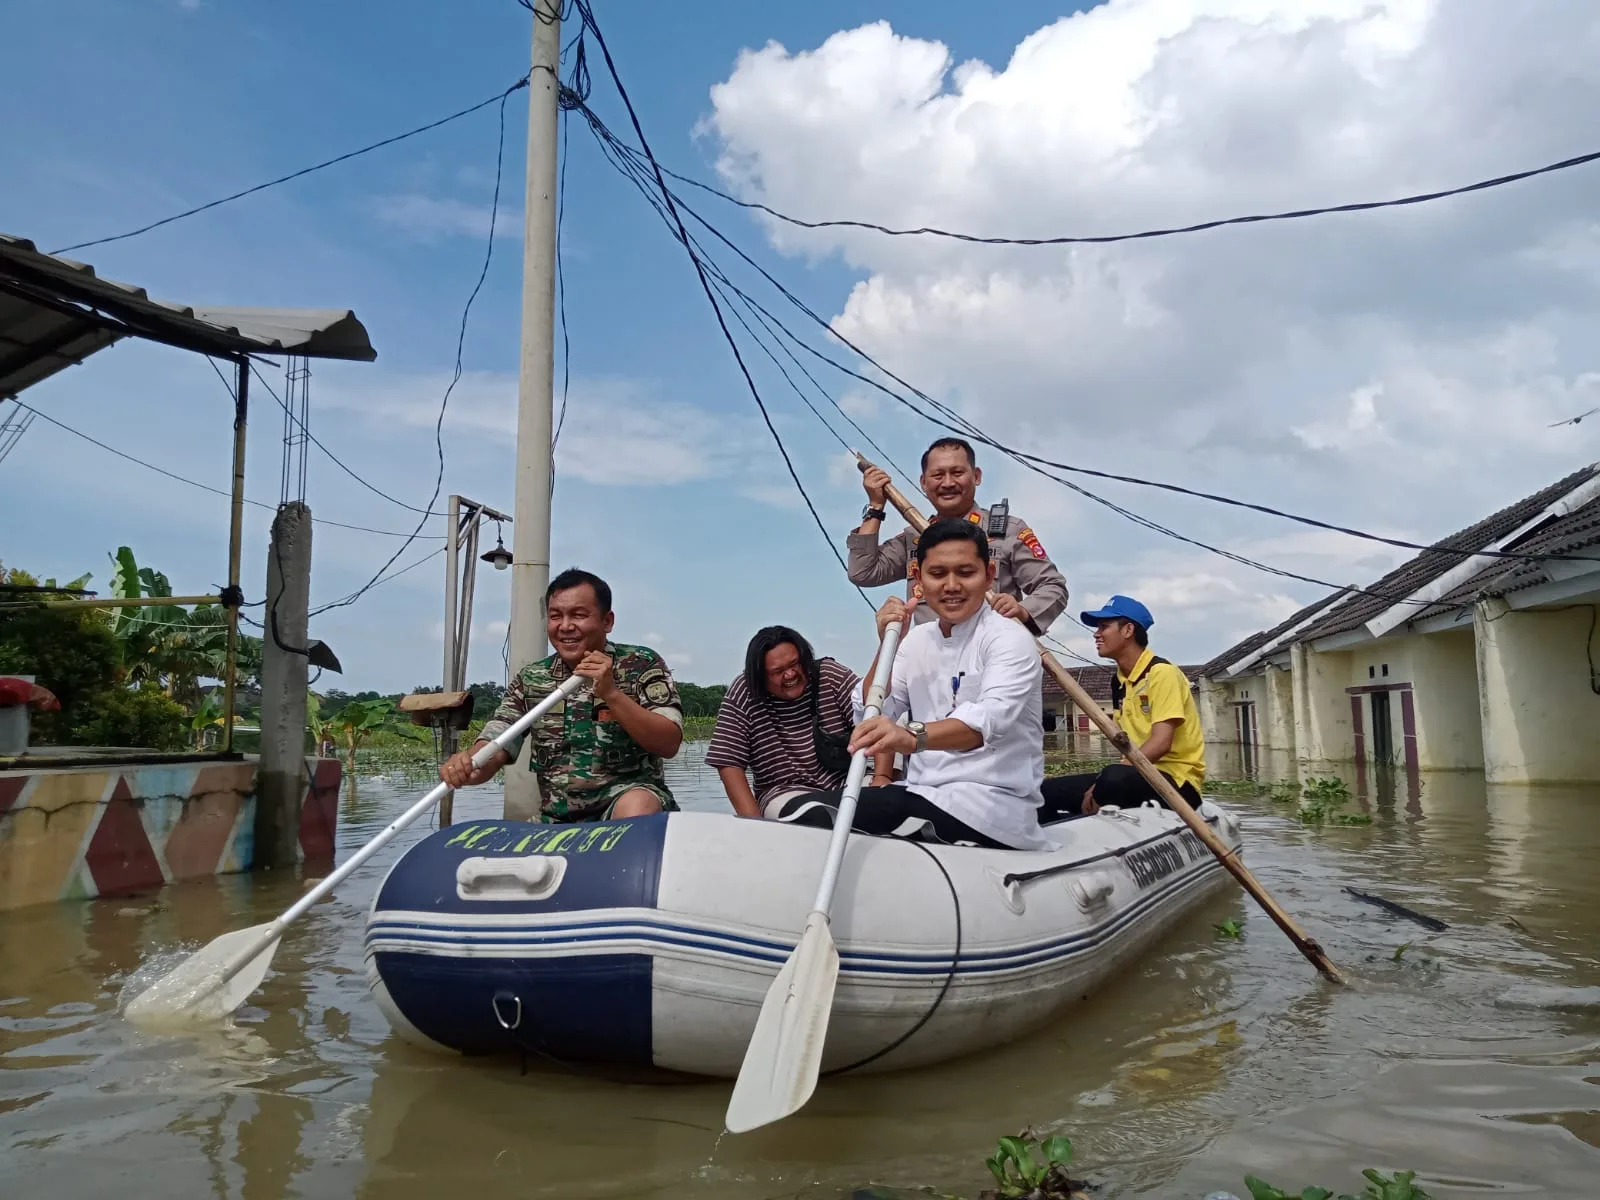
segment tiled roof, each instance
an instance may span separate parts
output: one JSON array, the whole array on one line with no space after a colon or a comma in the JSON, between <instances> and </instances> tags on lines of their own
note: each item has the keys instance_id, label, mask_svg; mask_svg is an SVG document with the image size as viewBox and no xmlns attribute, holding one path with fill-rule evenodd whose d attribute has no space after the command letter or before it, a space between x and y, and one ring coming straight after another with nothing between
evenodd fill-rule
<instances>
[{"instance_id":1,"label":"tiled roof","mask_svg":"<svg viewBox=\"0 0 1600 1200\"><path fill-rule=\"evenodd\" d=\"M1489 548L1538 515L1540 511L1595 475L1597 467L1590 464L1547 487L1438 542L1333 609L1326 616L1298 634L1297 641L1311 641L1356 629L1461 562L1468 555L1451 551L1475 552ZM1520 566L1510 559L1495 565L1500 570Z\"/></svg>"},{"instance_id":2,"label":"tiled roof","mask_svg":"<svg viewBox=\"0 0 1600 1200\"><path fill-rule=\"evenodd\" d=\"M1300 609L1272 628L1256 633L1234 645L1199 668L1199 674L1208 677L1219 674L1234 663L1252 654L1345 595L1345 591L1341 588Z\"/></svg>"},{"instance_id":3,"label":"tiled roof","mask_svg":"<svg viewBox=\"0 0 1600 1200\"><path fill-rule=\"evenodd\" d=\"M1481 595L1503 595L1552 581L1547 564L1535 561L1497 560L1441 598L1438 604L1420 611L1412 620L1420 620L1439 615L1475 600ZM1600 498L1534 531L1511 548L1531 554L1568 554L1600 545Z\"/></svg>"},{"instance_id":4,"label":"tiled roof","mask_svg":"<svg viewBox=\"0 0 1600 1200\"><path fill-rule=\"evenodd\" d=\"M1094 701L1105 707L1110 705L1112 684L1116 673L1115 666L1086 665L1065 668ZM1065 693L1052 676L1046 672L1043 687L1043 698L1048 701L1056 701L1064 698ZM1192 685L1199 677L1201 668L1193 665L1179 665Z\"/></svg>"}]
</instances>

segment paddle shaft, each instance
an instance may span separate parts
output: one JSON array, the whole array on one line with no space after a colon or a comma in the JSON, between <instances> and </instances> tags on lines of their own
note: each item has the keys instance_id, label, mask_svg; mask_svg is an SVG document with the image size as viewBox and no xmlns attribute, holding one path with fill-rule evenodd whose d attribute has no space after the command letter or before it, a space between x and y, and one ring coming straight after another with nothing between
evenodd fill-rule
<instances>
[{"instance_id":1,"label":"paddle shaft","mask_svg":"<svg viewBox=\"0 0 1600 1200\"><path fill-rule=\"evenodd\" d=\"M261 934L228 967L214 986L222 987L267 947L280 938L287 927L308 911L395 837L442 798L452 794L453 789L442 781L262 930ZM525 733L535 721L568 697L587 681L585 677L573 675L500 734L484 745L473 757L474 767L482 768L496 750L507 748L507 744Z\"/></svg>"},{"instance_id":2,"label":"paddle shaft","mask_svg":"<svg viewBox=\"0 0 1600 1200\"><path fill-rule=\"evenodd\" d=\"M845 787L842 795L813 909L826 915L830 906L866 772L867 757L864 751L857 751L852 757ZM875 666L865 697L864 721L880 715L903 625L895 621L883 634Z\"/></svg>"},{"instance_id":3,"label":"paddle shaft","mask_svg":"<svg viewBox=\"0 0 1600 1200\"><path fill-rule=\"evenodd\" d=\"M1239 859L1235 851L1227 847L1170 782L1090 696L1045 646L1036 643L1044 666L1074 705L1086 713L1102 734L1111 742L1243 887L1252 896L1314 967L1332 982L1344 983L1343 977L1328 958L1318 942L1303 931L1295 920L1272 898ZM920 534L929 523L891 482L885 487L886 496L915 532ZM873 465L857 452L858 467L864 472Z\"/></svg>"}]
</instances>

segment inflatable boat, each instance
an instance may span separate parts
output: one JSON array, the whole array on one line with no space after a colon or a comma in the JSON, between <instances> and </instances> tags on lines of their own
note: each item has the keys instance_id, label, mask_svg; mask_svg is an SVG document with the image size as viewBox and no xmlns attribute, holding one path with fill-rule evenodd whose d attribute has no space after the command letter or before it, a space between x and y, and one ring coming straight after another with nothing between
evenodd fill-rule
<instances>
[{"instance_id":1,"label":"inflatable boat","mask_svg":"<svg viewBox=\"0 0 1600 1200\"><path fill-rule=\"evenodd\" d=\"M441 829L409 849L387 873L368 914L364 955L374 998L398 1034L420 1044L466 1054L523 1053L570 1064L626 1064L706 1077L736 1078L768 986L795 946L811 905L829 842L828 831L719 814L679 812L597 824L561 825L479 821ZM852 834L833 901L832 928L841 964L822 1070L895 1070L947 1060L1010 1041L1052 1020L1141 953L1229 877L1203 843L1171 811L1152 805L1071 820L1048 828L1055 850L999 851ZM1239 851L1239 824L1209 800L1198 811L1228 848Z\"/></svg>"}]
</instances>

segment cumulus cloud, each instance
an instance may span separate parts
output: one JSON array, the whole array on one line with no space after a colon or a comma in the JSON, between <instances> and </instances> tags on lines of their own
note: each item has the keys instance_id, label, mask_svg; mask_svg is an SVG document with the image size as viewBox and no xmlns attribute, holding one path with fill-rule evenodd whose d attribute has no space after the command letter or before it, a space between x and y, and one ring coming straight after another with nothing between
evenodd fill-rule
<instances>
[{"instance_id":1,"label":"cumulus cloud","mask_svg":"<svg viewBox=\"0 0 1600 1200\"><path fill-rule=\"evenodd\" d=\"M644 383L625 379L574 380L556 450L557 476L599 485L641 487L668 486L726 477L753 479L746 491L752 498L785 506L799 498L777 486L763 487L771 440L752 420L662 398ZM423 374L326 384L317 391L317 406L358 412L374 424L434 429L450 373ZM515 445L517 429L517 377L511 373L487 371L465 371L450 395L446 427L454 436L485 437L507 447Z\"/></svg>"},{"instance_id":2,"label":"cumulus cloud","mask_svg":"<svg viewBox=\"0 0 1600 1200\"><path fill-rule=\"evenodd\" d=\"M833 317L835 329L996 435L1038 453L1147 478L1172 479L1419 539L1444 535L1597 456L1573 427L1546 427L1594 405L1599 387L1589 331L1600 312L1600 219L1593 208L1594 167L1435 203L1102 246L1005 247L841 229L803 230L760 217L770 243L801 263L836 257L860 273ZM1001 66L955 59L943 43L900 35L883 21L835 33L816 47L748 49L712 92L703 130L716 140L718 171L739 196L809 219L839 217L1021 237L1129 232L1226 216L1406 195L1537 165L1594 148L1583 115L1600 102L1600 8L1546 0L1510 8L1489 0L1114 0L1032 32ZM1276 619L1315 591L1185 550L993 460L987 471L1078 576L1098 584L1101 564L1181 610L1205 611L1225 626ZM1274 537L1262 520L1114 486L1116 501L1229 550ZM1316 577L1366 583L1371 548L1337 538L1306 542L1290 556Z\"/></svg>"},{"instance_id":3,"label":"cumulus cloud","mask_svg":"<svg viewBox=\"0 0 1600 1200\"><path fill-rule=\"evenodd\" d=\"M373 214L382 222L419 241L433 242L456 237L487 239L491 226L491 217L496 238L520 239L523 232L523 217L519 211L502 206L496 214L488 204L473 204L447 197L436 197L418 193L406 193L380 197L373 202Z\"/></svg>"}]
</instances>

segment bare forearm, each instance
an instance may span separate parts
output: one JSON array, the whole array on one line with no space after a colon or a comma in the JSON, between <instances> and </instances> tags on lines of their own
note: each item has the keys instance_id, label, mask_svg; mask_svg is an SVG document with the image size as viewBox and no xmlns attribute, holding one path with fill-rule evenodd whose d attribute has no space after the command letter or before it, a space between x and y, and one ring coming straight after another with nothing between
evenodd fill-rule
<instances>
[{"instance_id":1,"label":"bare forearm","mask_svg":"<svg viewBox=\"0 0 1600 1200\"><path fill-rule=\"evenodd\" d=\"M644 708L618 689L602 700L632 739L645 751L663 757L673 757L682 743L682 728L668 717Z\"/></svg>"},{"instance_id":2,"label":"bare forearm","mask_svg":"<svg viewBox=\"0 0 1600 1200\"><path fill-rule=\"evenodd\" d=\"M958 719L948 718L927 724L927 749L954 752L973 750L983 745L982 734Z\"/></svg>"},{"instance_id":3,"label":"bare forearm","mask_svg":"<svg viewBox=\"0 0 1600 1200\"><path fill-rule=\"evenodd\" d=\"M1156 763L1170 751L1173 739L1173 731L1169 728L1158 724L1152 731L1151 736L1140 746L1140 750L1146 759L1152 763Z\"/></svg>"},{"instance_id":4,"label":"bare forearm","mask_svg":"<svg viewBox=\"0 0 1600 1200\"><path fill-rule=\"evenodd\" d=\"M731 766L719 768L719 774L731 804L737 814L742 817L760 817L761 810L750 785L744 768Z\"/></svg>"}]
</instances>

